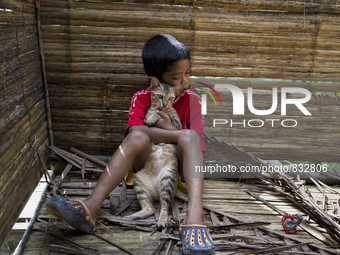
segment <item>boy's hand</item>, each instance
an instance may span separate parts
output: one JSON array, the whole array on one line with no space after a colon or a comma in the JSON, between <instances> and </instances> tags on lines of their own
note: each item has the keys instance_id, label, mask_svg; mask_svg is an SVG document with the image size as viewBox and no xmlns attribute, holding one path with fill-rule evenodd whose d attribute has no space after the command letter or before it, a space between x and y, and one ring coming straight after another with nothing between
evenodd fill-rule
<instances>
[{"instance_id":1,"label":"boy's hand","mask_svg":"<svg viewBox=\"0 0 340 255\"><path fill-rule=\"evenodd\" d=\"M154 125L156 127L161 129L170 130L177 130L172 124L168 115L162 111L157 111L157 114L161 116L161 120L160 118Z\"/></svg>"}]
</instances>

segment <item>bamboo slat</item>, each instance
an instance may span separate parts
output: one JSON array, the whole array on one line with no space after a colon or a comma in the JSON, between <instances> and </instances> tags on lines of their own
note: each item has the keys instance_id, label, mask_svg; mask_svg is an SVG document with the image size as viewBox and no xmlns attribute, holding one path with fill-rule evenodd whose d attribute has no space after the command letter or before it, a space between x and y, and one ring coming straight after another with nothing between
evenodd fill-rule
<instances>
[{"instance_id":1,"label":"bamboo slat","mask_svg":"<svg viewBox=\"0 0 340 255\"><path fill-rule=\"evenodd\" d=\"M98 85L104 84L121 85L131 85L131 84L139 86L143 85L147 85L147 78L145 75L135 74L112 74L108 73L104 74L98 74L94 75L90 73L83 73L79 74L75 73L47 73L48 81L57 84L63 83L66 84L80 84L84 85L94 83Z\"/></svg>"},{"instance_id":2,"label":"bamboo slat","mask_svg":"<svg viewBox=\"0 0 340 255\"><path fill-rule=\"evenodd\" d=\"M9 1L3 6L7 8L5 9L11 9L9 10L16 11L22 13L28 13L26 12L35 13L35 7L34 2L30 1L25 1L27 2L14 0L13 1Z\"/></svg>"},{"instance_id":3,"label":"bamboo slat","mask_svg":"<svg viewBox=\"0 0 340 255\"><path fill-rule=\"evenodd\" d=\"M64 95L72 97L76 97L77 95L82 96L94 96L112 98L113 101L115 97L116 98L124 98L131 99L132 95L138 91L147 88L147 85L136 85L132 84L122 85L104 85L91 84L84 87L84 85L52 84L49 86L50 92L51 90L51 95L56 96L60 96ZM63 88L63 92L59 89L62 87Z\"/></svg>"},{"instance_id":4,"label":"bamboo slat","mask_svg":"<svg viewBox=\"0 0 340 255\"><path fill-rule=\"evenodd\" d=\"M55 63L56 64L47 63L46 68L51 72L62 72L66 73L70 71L74 73L90 72L95 73L131 73L136 73L143 74L145 73L144 69L143 64L125 63L73 63L69 64L67 63L63 64Z\"/></svg>"},{"instance_id":5,"label":"bamboo slat","mask_svg":"<svg viewBox=\"0 0 340 255\"><path fill-rule=\"evenodd\" d=\"M132 12L116 12L114 13L107 10L78 9L73 9L70 11L63 9L54 9L52 9L56 11L46 12L42 12L42 18L64 20L81 20L84 15L88 16L88 21L115 22L121 22L124 18L124 23L133 24L140 23L140 25L157 27L162 28L169 28L173 27L185 29L189 29L191 17L187 12L183 13L168 12L158 13L154 13L152 16L150 12L140 12L136 11L131 15L126 15ZM150 17L148 19L144 19L145 15Z\"/></svg>"},{"instance_id":6,"label":"bamboo slat","mask_svg":"<svg viewBox=\"0 0 340 255\"><path fill-rule=\"evenodd\" d=\"M31 25L34 24L35 20L34 21L35 16L34 12L30 13L23 13L19 11L18 12L12 11L1 11L0 21L2 22L6 22L8 25L21 26Z\"/></svg>"},{"instance_id":7,"label":"bamboo slat","mask_svg":"<svg viewBox=\"0 0 340 255\"><path fill-rule=\"evenodd\" d=\"M83 109L79 110L75 109L70 109L66 111L64 109L58 108L53 108L52 111L52 117L54 118L58 118L62 119L64 117L68 122L73 117L75 117L74 121L79 121L84 120L85 122L92 119L93 120L103 121L107 117L107 121L112 121L126 119L126 121L128 117L128 113L124 111L119 111L101 110Z\"/></svg>"},{"instance_id":8,"label":"bamboo slat","mask_svg":"<svg viewBox=\"0 0 340 255\"><path fill-rule=\"evenodd\" d=\"M119 54L125 54L127 57L129 53L133 56L137 55L140 63L142 63L141 56L141 50L143 46L143 43L133 42L130 43L126 42L112 42L102 45L98 43L96 44L91 44L89 40L83 43L77 43L73 42L68 45L65 44L61 41L55 41L53 42L44 42L43 46L45 50L52 52L57 50L70 51L88 51L88 50L101 52L102 51L107 51L118 56L123 57L124 55L118 55ZM135 52L135 54L131 54L131 53Z\"/></svg>"},{"instance_id":9,"label":"bamboo slat","mask_svg":"<svg viewBox=\"0 0 340 255\"><path fill-rule=\"evenodd\" d=\"M91 132L84 132L81 134L78 132L54 131L54 135L55 146L66 150L73 146L77 146L78 148L82 148L82 151L88 154L93 154L94 152L98 155L110 155L112 156L115 151L121 143L124 138L122 132L116 133L108 133L102 134ZM86 139L83 138L86 137ZM88 146L91 145L91 147Z\"/></svg>"}]
</instances>

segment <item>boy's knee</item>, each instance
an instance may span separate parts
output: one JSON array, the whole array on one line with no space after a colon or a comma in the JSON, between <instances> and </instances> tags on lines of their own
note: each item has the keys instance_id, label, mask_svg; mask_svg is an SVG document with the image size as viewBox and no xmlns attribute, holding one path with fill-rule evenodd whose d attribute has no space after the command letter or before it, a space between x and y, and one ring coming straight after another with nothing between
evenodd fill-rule
<instances>
[{"instance_id":1,"label":"boy's knee","mask_svg":"<svg viewBox=\"0 0 340 255\"><path fill-rule=\"evenodd\" d=\"M178 142L177 144L181 146L185 145L190 146L190 144L196 143L200 143L200 138L196 131L191 129L185 129L179 134L178 138Z\"/></svg>"},{"instance_id":2,"label":"boy's knee","mask_svg":"<svg viewBox=\"0 0 340 255\"><path fill-rule=\"evenodd\" d=\"M151 143L149 136L145 133L139 130L132 130L126 137L124 141L125 142L130 144L131 145L136 146L136 149L140 147L141 148L143 148Z\"/></svg>"}]
</instances>

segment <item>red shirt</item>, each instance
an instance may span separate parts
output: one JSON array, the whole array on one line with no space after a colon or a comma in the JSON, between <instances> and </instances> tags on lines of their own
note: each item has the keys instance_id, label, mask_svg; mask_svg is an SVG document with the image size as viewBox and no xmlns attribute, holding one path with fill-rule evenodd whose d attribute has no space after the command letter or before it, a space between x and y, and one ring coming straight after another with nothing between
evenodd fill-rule
<instances>
[{"instance_id":1,"label":"red shirt","mask_svg":"<svg viewBox=\"0 0 340 255\"><path fill-rule=\"evenodd\" d=\"M183 129L191 129L195 130L200 137L201 141L201 145L202 151L206 152L206 151L203 139L203 135L204 115L201 114L201 101L200 97L196 94L188 90L182 97L178 97L175 101L173 105L179 116ZM128 133L128 127L135 125L144 125L144 119L149 108L151 104L151 88L149 87L148 89L140 91L134 94L131 102L131 106L129 112L129 121L124 133L125 137Z\"/></svg>"}]
</instances>

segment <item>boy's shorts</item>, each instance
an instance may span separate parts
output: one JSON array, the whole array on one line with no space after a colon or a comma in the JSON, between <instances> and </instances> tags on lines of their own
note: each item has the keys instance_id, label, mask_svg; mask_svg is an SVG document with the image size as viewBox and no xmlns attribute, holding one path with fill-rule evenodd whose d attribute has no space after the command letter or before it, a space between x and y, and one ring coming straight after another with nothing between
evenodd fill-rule
<instances>
[{"instance_id":1,"label":"boy's shorts","mask_svg":"<svg viewBox=\"0 0 340 255\"><path fill-rule=\"evenodd\" d=\"M133 177L135 173L134 171L133 164L130 168L129 172L126 175L124 179L127 185L133 185ZM178 190L184 193L188 193L187 192L186 184L183 182L182 181L180 176L179 174L178 181Z\"/></svg>"}]
</instances>

